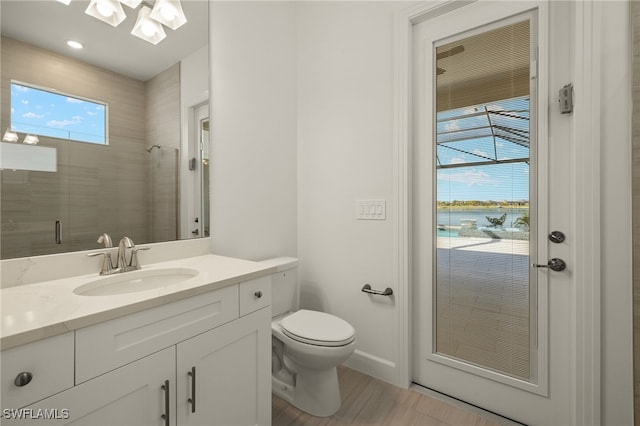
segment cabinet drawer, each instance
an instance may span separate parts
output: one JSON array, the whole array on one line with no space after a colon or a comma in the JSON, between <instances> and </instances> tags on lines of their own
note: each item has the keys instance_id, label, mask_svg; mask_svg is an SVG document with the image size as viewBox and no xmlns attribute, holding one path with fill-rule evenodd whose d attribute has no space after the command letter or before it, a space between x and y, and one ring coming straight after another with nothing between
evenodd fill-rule
<instances>
[{"instance_id":1,"label":"cabinet drawer","mask_svg":"<svg viewBox=\"0 0 640 426\"><path fill-rule=\"evenodd\" d=\"M161 418L162 414L169 413L170 426L175 426L175 348L171 347L158 352L33 404L28 407L24 417L20 418L14 415L2 421L2 426L28 426L63 425L86 426L108 425L115 426L155 426L166 425ZM49 420L44 417L31 418L34 414L46 411L53 413L56 418ZM167 390L161 388L169 380L169 401L165 400Z\"/></svg>"},{"instance_id":2,"label":"cabinet drawer","mask_svg":"<svg viewBox=\"0 0 640 426\"><path fill-rule=\"evenodd\" d=\"M76 385L94 377L141 358L149 354L175 344L181 341L235 319L239 317L238 286L233 285L212 292L203 294L84 328L76 331Z\"/></svg>"},{"instance_id":3,"label":"cabinet drawer","mask_svg":"<svg viewBox=\"0 0 640 426\"><path fill-rule=\"evenodd\" d=\"M21 408L58 392L73 387L74 341L73 331L65 334L52 337L2 351L0 357L2 383L1 388L2 409ZM16 386L15 381L17 376L22 372L30 373L32 377L30 382L23 386Z\"/></svg>"},{"instance_id":4,"label":"cabinet drawer","mask_svg":"<svg viewBox=\"0 0 640 426\"><path fill-rule=\"evenodd\" d=\"M239 292L240 302L240 316L243 316L262 308L271 304L271 276L266 276L241 283Z\"/></svg>"}]
</instances>

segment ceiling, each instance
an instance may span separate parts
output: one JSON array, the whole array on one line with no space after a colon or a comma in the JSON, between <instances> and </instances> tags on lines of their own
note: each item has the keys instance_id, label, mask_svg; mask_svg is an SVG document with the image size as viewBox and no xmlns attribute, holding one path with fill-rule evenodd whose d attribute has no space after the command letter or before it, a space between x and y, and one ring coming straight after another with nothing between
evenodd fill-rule
<instances>
[{"instance_id":1,"label":"ceiling","mask_svg":"<svg viewBox=\"0 0 640 426\"><path fill-rule=\"evenodd\" d=\"M469 106L485 104L489 102L529 95L531 81L530 74L531 53L529 20L516 23L456 40L437 47L435 51L437 71L436 82L437 94L436 105L438 112Z\"/></svg>"},{"instance_id":2,"label":"ceiling","mask_svg":"<svg viewBox=\"0 0 640 426\"><path fill-rule=\"evenodd\" d=\"M180 0L188 22L175 31L164 27L168 37L155 46L130 34L137 17L137 10L123 6L127 17L117 28L83 13L89 4L89 0L73 0L68 7L54 0L0 0L1 34L27 43L90 63L139 80L145 81L171 66L208 43L208 2L204 0ZM84 48L80 50L70 49L65 42L71 39L83 43ZM151 5L155 0L146 0Z\"/></svg>"}]
</instances>

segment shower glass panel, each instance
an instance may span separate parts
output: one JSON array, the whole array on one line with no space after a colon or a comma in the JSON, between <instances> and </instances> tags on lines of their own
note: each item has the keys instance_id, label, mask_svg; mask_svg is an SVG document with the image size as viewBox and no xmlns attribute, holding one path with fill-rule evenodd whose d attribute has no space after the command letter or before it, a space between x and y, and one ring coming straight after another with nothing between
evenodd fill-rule
<instances>
[{"instance_id":1,"label":"shower glass panel","mask_svg":"<svg viewBox=\"0 0 640 426\"><path fill-rule=\"evenodd\" d=\"M148 230L151 240L156 242L178 240L179 219L178 208L179 204L178 185L179 187L178 166L179 150L175 148L156 145L158 149L151 149L148 154L149 176L148 182L149 190L149 199Z\"/></svg>"},{"instance_id":2,"label":"shower glass panel","mask_svg":"<svg viewBox=\"0 0 640 426\"><path fill-rule=\"evenodd\" d=\"M436 131L435 139L436 199L433 204L436 211L435 333L435 347L438 354L526 380L532 377L532 345L535 341L535 313L531 308L535 286L529 274L531 208L530 174L531 164L530 65L531 49L530 21L526 21L448 39L435 46L436 68Z\"/></svg>"}]
</instances>

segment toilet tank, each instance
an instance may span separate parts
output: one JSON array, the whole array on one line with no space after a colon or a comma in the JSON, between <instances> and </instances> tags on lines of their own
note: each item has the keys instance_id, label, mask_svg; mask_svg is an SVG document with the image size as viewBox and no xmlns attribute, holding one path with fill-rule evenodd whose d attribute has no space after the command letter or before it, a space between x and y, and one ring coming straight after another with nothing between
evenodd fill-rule
<instances>
[{"instance_id":1,"label":"toilet tank","mask_svg":"<svg viewBox=\"0 0 640 426\"><path fill-rule=\"evenodd\" d=\"M280 257L261 261L269 266L278 268L272 275L272 318L290 311L297 311L299 308L299 288L297 274L298 259L290 257Z\"/></svg>"}]
</instances>

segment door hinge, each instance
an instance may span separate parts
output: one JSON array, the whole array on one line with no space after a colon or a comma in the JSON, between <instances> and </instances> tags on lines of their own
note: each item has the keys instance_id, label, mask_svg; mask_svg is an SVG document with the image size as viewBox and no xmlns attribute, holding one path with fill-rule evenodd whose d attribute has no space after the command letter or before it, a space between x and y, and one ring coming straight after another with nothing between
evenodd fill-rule
<instances>
[{"instance_id":1,"label":"door hinge","mask_svg":"<svg viewBox=\"0 0 640 426\"><path fill-rule=\"evenodd\" d=\"M560 114L568 114L573 112L573 84L569 83L564 86L560 89L559 94Z\"/></svg>"}]
</instances>

